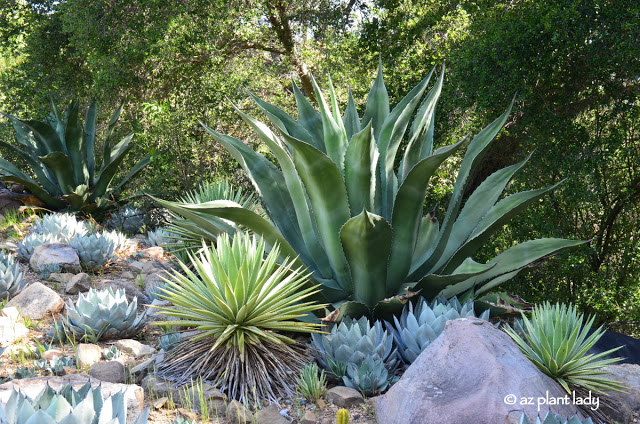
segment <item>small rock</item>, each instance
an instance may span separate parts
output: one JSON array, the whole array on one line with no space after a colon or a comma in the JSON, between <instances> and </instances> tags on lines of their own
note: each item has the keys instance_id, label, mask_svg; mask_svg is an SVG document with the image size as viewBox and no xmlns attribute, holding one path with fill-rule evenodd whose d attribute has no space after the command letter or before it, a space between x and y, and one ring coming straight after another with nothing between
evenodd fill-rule
<instances>
[{"instance_id":1,"label":"small rock","mask_svg":"<svg viewBox=\"0 0 640 424\"><path fill-rule=\"evenodd\" d=\"M82 368L89 367L94 364L100 362L102 355L102 350L99 345L93 344L79 344L77 348L76 357L77 368Z\"/></svg>"},{"instance_id":2,"label":"small rock","mask_svg":"<svg viewBox=\"0 0 640 424\"><path fill-rule=\"evenodd\" d=\"M91 281L89 275L85 273L80 273L73 276L66 285L65 293L74 295L80 293L88 292L91 286Z\"/></svg>"},{"instance_id":3,"label":"small rock","mask_svg":"<svg viewBox=\"0 0 640 424\"><path fill-rule=\"evenodd\" d=\"M287 424L290 422L280 414L279 409L276 405L272 404L258 411L255 416L257 424Z\"/></svg>"},{"instance_id":4,"label":"small rock","mask_svg":"<svg viewBox=\"0 0 640 424\"><path fill-rule=\"evenodd\" d=\"M48 360L51 360L55 357L61 358L65 356L63 352L61 350L57 349L49 349L41 354L41 358Z\"/></svg>"},{"instance_id":5,"label":"small rock","mask_svg":"<svg viewBox=\"0 0 640 424\"><path fill-rule=\"evenodd\" d=\"M74 248L66 244L60 243L49 243L38 246L34 251L30 260L30 266L36 273L40 273L45 265L59 265L61 270L75 274L81 272L80 261L77 253Z\"/></svg>"},{"instance_id":6,"label":"small rock","mask_svg":"<svg viewBox=\"0 0 640 424\"><path fill-rule=\"evenodd\" d=\"M74 274L70 273L50 273L49 277L49 281L53 281L67 285L66 284L73 278Z\"/></svg>"},{"instance_id":7,"label":"small rock","mask_svg":"<svg viewBox=\"0 0 640 424\"><path fill-rule=\"evenodd\" d=\"M124 383L126 379L125 368L119 361L109 361L107 362L97 362L90 366L88 372L89 375L102 381L106 381L112 383Z\"/></svg>"},{"instance_id":8,"label":"small rock","mask_svg":"<svg viewBox=\"0 0 640 424\"><path fill-rule=\"evenodd\" d=\"M164 249L160 246L154 246L142 250L141 252L148 257L156 259L162 259L164 255Z\"/></svg>"},{"instance_id":9,"label":"small rock","mask_svg":"<svg viewBox=\"0 0 640 424\"><path fill-rule=\"evenodd\" d=\"M154 409L160 409L168 402L168 398L166 397L162 397L158 399L152 404L152 405Z\"/></svg>"},{"instance_id":10,"label":"small rock","mask_svg":"<svg viewBox=\"0 0 640 424\"><path fill-rule=\"evenodd\" d=\"M7 317L0 317L0 345L8 345L21 338L27 336L29 331L26 327L22 322L18 322L11 318Z\"/></svg>"},{"instance_id":11,"label":"small rock","mask_svg":"<svg viewBox=\"0 0 640 424\"><path fill-rule=\"evenodd\" d=\"M121 274L121 278L123 279L126 279L131 280L136 278L136 275L129 271L125 271Z\"/></svg>"},{"instance_id":12,"label":"small rock","mask_svg":"<svg viewBox=\"0 0 640 424\"><path fill-rule=\"evenodd\" d=\"M129 354L135 358L139 358L145 356L155 353L156 349L148 345L143 344L135 340L131 339L123 339L115 343L116 348L120 350L121 352Z\"/></svg>"},{"instance_id":13,"label":"small rock","mask_svg":"<svg viewBox=\"0 0 640 424\"><path fill-rule=\"evenodd\" d=\"M170 382L157 377L155 374L150 374L143 378L141 383L141 387L145 388L149 393L159 397L166 396L172 396L172 392L173 388ZM173 398L178 400L178 397Z\"/></svg>"},{"instance_id":14,"label":"small rock","mask_svg":"<svg viewBox=\"0 0 640 424\"><path fill-rule=\"evenodd\" d=\"M27 317L34 320L39 320L50 314L58 314L64 307L64 301L57 293L48 287L40 283L32 283L23 290L15 297L7 303L6 307L15 307L23 317Z\"/></svg>"},{"instance_id":15,"label":"small rock","mask_svg":"<svg viewBox=\"0 0 640 424\"><path fill-rule=\"evenodd\" d=\"M252 422L254 418L253 415L248 408L247 408L241 403L236 400L232 400L227 406L226 415L228 420L235 424L236 423L240 424Z\"/></svg>"},{"instance_id":16,"label":"small rock","mask_svg":"<svg viewBox=\"0 0 640 424\"><path fill-rule=\"evenodd\" d=\"M134 273L137 274L142 273L143 269L148 265L144 262L138 261L134 261L129 264L129 270Z\"/></svg>"},{"instance_id":17,"label":"small rock","mask_svg":"<svg viewBox=\"0 0 640 424\"><path fill-rule=\"evenodd\" d=\"M316 424L318 420L318 415L311 411L306 411L302 419L301 424Z\"/></svg>"},{"instance_id":18,"label":"small rock","mask_svg":"<svg viewBox=\"0 0 640 424\"><path fill-rule=\"evenodd\" d=\"M177 410L179 414L188 419L188 420L195 421L197 417L197 415L195 412L186 410L187 409L182 408L178 408Z\"/></svg>"},{"instance_id":19,"label":"small rock","mask_svg":"<svg viewBox=\"0 0 640 424\"><path fill-rule=\"evenodd\" d=\"M72 366L71 367L65 366L63 366L63 375L77 374L78 372L77 368Z\"/></svg>"},{"instance_id":20,"label":"small rock","mask_svg":"<svg viewBox=\"0 0 640 424\"><path fill-rule=\"evenodd\" d=\"M350 408L354 406L359 405L364 403L364 399L362 395L356 390L348 387L342 386L337 386L330 389L326 392L325 397L326 400L341 408Z\"/></svg>"}]
</instances>

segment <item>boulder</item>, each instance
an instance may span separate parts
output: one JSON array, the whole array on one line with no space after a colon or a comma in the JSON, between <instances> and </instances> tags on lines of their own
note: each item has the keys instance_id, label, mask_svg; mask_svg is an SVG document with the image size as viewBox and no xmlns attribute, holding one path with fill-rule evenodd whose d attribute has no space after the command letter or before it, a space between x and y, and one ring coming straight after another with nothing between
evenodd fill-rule
<instances>
[{"instance_id":1,"label":"boulder","mask_svg":"<svg viewBox=\"0 0 640 424\"><path fill-rule=\"evenodd\" d=\"M13 318L4 316L0 316L0 345L7 345L11 344L15 341L28 335L29 330L26 327L22 322L17 321Z\"/></svg>"},{"instance_id":2,"label":"boulder","mask_svg":"<svg viewBox=\"0 0 640 424\"><path fill-rule=\"evenodd\" d=\"M364 403L364 399L361 393L356 390L355 389L343 386L337 386L328 390L325 395L326 400L341 408L350 408L354 406L359 405Z\"/></svg>"},{"instance_id":3,"label":"boulder","mask_svg":"<svg viewBox=\"0 0 640 424\"><path fill-rule=\"evenodd\" d=\"M37 273L42 272L44 267L48 265L58 265L62 271L74 273L81 273L80 260L74 248L66 244L60 243L48 243L38 246L34 251L30 260L30 267Z\"/></svg>"},{"instance_id":4,"label":"boulder","mask_svg":"<svg viewBox=\"0 0 640 424\"><path fill-rule=\"evenodd\" d=\"M89 367L96 363L100 361L102 357L102 350L99 345L93 344L78 344L76 354L76 359L77 367L80 368Z\"/></svg>"},{"instance_id":5,"label":"boulder","mask_svg":"<svg viewBox=\"0 0 640 424\"><path fill-rule=\"evenodd\" d=\"M621 363L636 364L640 365L640 340L626 335L609 330L605 330L602 336L588 352L590 354L596 354L605 352L613 349L620 348L614 352L604 356L603 358L614 358L618 357L622 359ZM595 330L591 329L588 334L591 335Z\"/></svg>"},{"instance_id":6,"label":"boulder","mask_svg":"<svg viewBox=\"0 0 640 424\"><path fill-rule=\"evenodd\" d=\"M630 422L634 411L640 411L640 365L636 364L622 363L624 364L608 365L601 370L610 374L602 376L617 381L627 386L624 392L610 391L608 393L610 401L614 404L614 408L609 408L606 404L602 411L618 422L625 423Z\"/></svg>"},{"instance_id":7,"label":"boulder","mask_svg":"<svg viewBox=\"0 0 640 424\"><path fill-rule=\"evenodd\" d=\"M101 381L84 374L71 374L60 377L43 377L15 380L0 385L0 402L6 403L13 389L19 390L25 395L33 399L48 383L54 390L58 390L70 382L77 391L79 389L90 380L93 388L101 385L102 396L105 398L121 391L124 392L127 409L127 423L133 423L143 409L144 401L144 392L140 386L128 384L118 384Z\"/></svg>"},{"instance_id":8,"label":"boulder","mask_svg":"<svg viewBox=\"0 0 640 424\"><path fill-rule=\"evenodd\" d=\"M234 399L227 405L226 412L227 419L231 422L240 424L251 423L254 419L253 415L249 409L241 403Z\"/></svg>"},{"instance_id":9,"label":"boulder","mask_svg":"<svg viewBox=\"0 0 640 424\"><path fill-rule=\"evenodd\" d=\"M537 369L521 352L509 336L486 321L475 318L448 321L442 334L424 350L396 384L384 395L378 397L376 403L376 416L379 424L412 423L424 423L455 424L471 422L475 424L488 424L503 423L508 419L519 418L524 413L534 420L539 411L550 410L566 418L574 415L583 416L560 385Z\"/></svg>"},{"instance_id":10,"label":"boulder","mask_svg":"<svg viewBox=\"0 0 640 424\"><path fill-rule=\"evenodd\" d=\"M287 424L290 422L280 414L279 408L276 405L272 404L258 411L255 415L255 420L257 424Z\"/></svg>"},{"instance_id":11,"label":"boulder","mask_svg":"<svg viewBox=\"0 0 640 424\"><path fill-rule=\"evenodd\" d=\"M97 362L90 366L88 372L89 375L102 381L106 381L112 383L124 383L126 379L125 368L123 364L117 361L108 361L106 362Z\"/></svg>"},{"instance_id":12,"label":"boulder","mask_svg":"<svg viewBox=\"0 0 640 424\"><path fill-rule=\"evenodd\" d=\"M59 313L64 307L64 300L54 291L48 287L40 283L36 282L29 285L7 303L6 308L16 308L22 317L27 317L33 320L39 320L49 315L53 315Z\"/></svg>"},{"instance_id":13,"label":"boulder","mask_svg":"<svg viewBox=\"0 0 640 424\"><path fill-rule=\"evenodd\" d=\"M160 246L154 246L152 247L146 248L142 250L141 249L141 253L150 258L157 259L162 259L164 255L164 249Z\"/></svg>"},{"instance_id":14,"label":"boulder","mask_svg":"<svg viewBox=\"0 0 640 424\"><path fill-rule=\"evenodd\" d=\"M135 340L131 339L123 339L115 343L115 347L124 353L131 355L135 358L139 358L145 356L155 353L155 349L148 345L143 344Z\"/></svg>"},{"instance_id":15,"label":"boulder","mask_svg":"<svg viewBox=\"0 0 640 424\"><path fill-rule=\"evenodd\" d=\"M80 273L75 275L70 279L66 285L65 292L68 294L76 295L75 294L88 292L91 287L91 281L89 275L85 273Z\"/></svg>"}]
</instances>

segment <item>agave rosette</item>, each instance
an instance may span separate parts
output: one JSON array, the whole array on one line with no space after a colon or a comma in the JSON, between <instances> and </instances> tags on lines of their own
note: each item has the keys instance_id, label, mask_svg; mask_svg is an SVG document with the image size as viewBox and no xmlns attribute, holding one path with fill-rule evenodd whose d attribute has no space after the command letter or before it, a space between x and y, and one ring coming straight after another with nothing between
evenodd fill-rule
<instances>
[{"instance_id":1,"label":"agave rosette","mask_svg":"<svg viewBox=\"0 0 640 424\"><path fill-rule=\"evenodd\" d=\"M0 252L0 299L9 299L15 296L26 287L27 283L24 277L24 273L19 269L19 264L15 262L12 255L8 255L1 251Z\"/></svg>"}]
</instances>

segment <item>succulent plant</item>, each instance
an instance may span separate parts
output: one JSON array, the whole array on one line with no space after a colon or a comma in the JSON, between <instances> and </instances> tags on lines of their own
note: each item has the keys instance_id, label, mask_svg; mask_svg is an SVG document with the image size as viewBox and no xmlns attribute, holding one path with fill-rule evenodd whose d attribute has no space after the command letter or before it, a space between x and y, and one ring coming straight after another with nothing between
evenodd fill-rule
<instances>
[{"instance_id":1,"label":"succulent plant","mask_svg":"<svg viewBox=\"0 0 640 424\"><path fill-rule=\"evenodd\" d=\"M115 230L109 231L103 231L102 234L105 238L109 239L114 245L114 250L117 251L122 249L126 247L127 243L127 236L123 233L119 231Z\"/></svg>"},{"instance_id":2,"label":"succulent plant","mask_svg":"<svg viewBox=\"0 0 640 424\"><path fill-rule=\"evenodd\" d=\"M74 362L74 357L61 357L55 356L49 360L43 358L34 361L34 368L37 370L43 370L48 373L52 375L62 375L64 372L64 367L69 367L73 366Z\"/></svg>"},{"instance_id":3,"label":"succulent plant","mask_svg":"<svg viewBox=\"0 0 640 424\"><path fill-rule=\"evenodd\" d=\"M145 325L146 311L139 315L137 313L137 297L130 303L128 302L123 289L119 289L114 293L110 287L102 290L95 290L91 288L87 294L80 294L75 305L69 300L66 306L68 315L65 324L68 330L81 337L89 336L94 339L128 338L138 334Z\"/></svg>"},{"instance_id":4,"label":"succulent plant","mask_svg":"<svg viewBox=\"0 0 640 424\"><path fill-rule=\"evenodd\" d=\"M124 393L120 392L103 399L101 385L93 389L89 381L77 391L69 384L57 391L47 385L33 400L13 389L5 406L0 405L0 422L4 424L99 424L125 424L127 420L127 411ZM146 424L149 410L145 409L137 418L133 424Z\"/></svg>"},{"instance_id":5,"label":"succulent plant","mask_svg":"<svg viewBox=\"0 0 640 424\"><path fill-rule=\"evenodd\" d=\"M587 418L582 420L576 415L568 419L564 418L558 414L554 414L550 411L548 411L543 421L538 415L534 424L593 424L592 418ZM521 424L531 424L526 414L523 414L519 422Z\"/></svg>"},{"instance_id":6,"label":"succulent plant","mask_svg":"<svg viewBox=\"0 0 640 424\"><path fill-rule=\"evenodd\" d=\"M392 334L400 356L406 364L412 364L419 354L434 340L441 334L448 320L471 317L475 317L473 302L470 300L461 305L456 296L450 300L440 297L434 300L431 305L422 297L417 302L415 308L410 301L406 304L399 319L394 316L394 326L387 322L385 324L388 330ZM488 320L490 311L486 310L479 318Z\"/></svg>"},{"instance_id":7,"label":"succulent plant","mask_svg":"<svg viewBox=\"0 0 640 424\"><path fill-rule=\"evenodd\" d=\"M109 228L119 229L128 234L135 234L145 225L145 214L143 211L131 206L126 206L111 214L106 224Z\"/></svg>"},{"instance_id":8,"label":"succulent plant","mask_svg":"<svg viewBox=\"0 0 640 424\"><path fill-rule=\"evenodd\" d=\"M63 240L60 236L52 233L37 233L33 232L35 233L30 233L25 236L24 239L18 242L18 248L17 253L19 257L23 259L28 261L31 257L35 249L39 246L43 244L59 242Z\"/></svg>"},{"instance_id":9,"label":"succulent plant","mask_svg":"<svg viewBox=\"0 0 640 424\"><path fill-rule=\"evenodd\" d=\"M342 408L337 411L336 416L336 424L348 424L349 418L348 410L343 408Z\"/></svg>"},{"instance_id":10,"label":"succulent plant","mask_svg":"<svg viewBox=\"0 0 640 424\"><path fill-rule=\"evenodd\" d=\"M192 420L188 418L185 418L183 415L179 414L176 417L170 424L197 424L195 420Z\"/></svg>"},{"instance_id":11,"label":"succulent plant","mask_svg":"<svg viewBox=\"0 0 640 424\"><path fill-rule=\"evenodd\" d=\"M122 352L115 346L111 346L110 348L103 351L103 355L105 359L109 360L113 360L117 359L121 356Z\"/></svg>"},{"instance_id":12,"label":"succulent plant","mask_svg":"<svg viewBox=\"0 0 640 424\"><path fill-rule=\"evenodd\" d=\"M386 387L394 378L393 373L399 363L397 356L397 350L393 349L393 337L384 330L381 321L376 321L372 326L366 317L362 317L358 320L353 320L347 317L339 325L334 325L329 334L312 334L312 345L317 350L316 358L321 366L350 387L357 386L358 390L372 389L380 387ZM371 381L375 377L383 378L384 380ZM361 367L369 357L368 365ZM359 383L365 384L367 387L359 387ZM379 369L381 364L385 371Z\"/></svg>"},{"instance_id":13,"label":"succulent plant","mask_svg":"<svg viewBox=\"0 0 640 424\"><path fill-rule=\"evenodd\" d=\"M395 382L396 378L390 375L385 365L384 361L379 358L371 357L367 357L361 364L349 363L347 366L346 374L343 378L343 381L346 386L355 389L368 396L376 395L388 388L391 383Z\"/></svg>"},{"instance_id":14,"label":"succulent plant","mask_svg":"<svg viewBox=\"0 0 640 424\"><path fill-rule=\"evenodd\" d=\"M79 235L75 236L69 243L76 251L82 264L89 270L96 270L101 268L115 257L114 253L116 245L113 239L102 234L98 233L99 234Z\"/></svg>"},{"instance_id":15,"label":"succulent plant","mask_svg":"<svg viewBox=\"0 0 640 424\"><path fill-rule=\"evenodd\" d=\"M61 320L54 321L46 331L47 335L51 338L52 342L63 342L66 340L68 331L65 325L67 321L63 319Z\"/></svg>"},{"instance_id":16,"label":"succulent plant","mask_svg":"<svg viewBox=\"0 0 640 424\"><path fill-rule=\"evenodd\" d=\"M13 374L9 374L10 379L19 379L32 378L37 376L35 369L27 367L21 366L22 367L17 367L14 373ZM0 423L4 424L1 420L2 416L0 415ZM0 407L1 409L2 405L0 402ZM0 413L1 414L1 410Z\"/></svg>"},{"instance_id":17,"label":"succulent plant","mask_svg":"<svg viewBox=\"0 0 640 424\"><path fill-rule=\"evenodd\" d=\"M56 273L60 272L62 268L59 264L45 264L40 267L40 270L39 274L40 278L44 280L48 280L51 274L52 273Z\"/></svg>"},{"instance_id":18,"label":"succulent plant","mask_svg":"<svg viewBox=\"0 0 640 424\"><path fill-rule=\"evenodd\" d=\"M24 277L24 273L20 271L19 264L15 262L13 256L0 251L0 299L9 299L15 296L26 287L27 283Z\"/></svg>"},{"instance_id":19,"label":"succulent plant","mask_svg":"<svg viewBox=\"0 0 640 424\"><path fill-rule=\"evenodd\" d=\"M147 238L151 246L161 246L174 241L174 237L170 237L174 234L164 228L157 228L156 230L147 232Z\"/></svg>"},{"instance_id":20,"label":"succulent plant","mask_svg":"<svg viewBox=\"0 0 640 424\"><path fill-rule=\"evenodd\" d=\"M323 295L330 303L338 305L338 314L354 317L371 314L379 317L402 311L407 289L431 299L441 294L448 298L458 295L477 297L486 294L542 258L586 242L553 238L532 240L515 245L482 265L472 259L482 246L514 216L557 186L517 193L501 198L509 182L528 160L494 172L473 190L469 186L471 178L494 139L508 119L511 107L471 140L461 162L452 195L440 224L434 212L424 215L424 204L435 204L435 198L427 198L430 180L444 162L465 144L463 140L455 144L434 149L434 126L436 105L444 82L444 69L431 90L427 90L432 71L391 110L381 67L367 99L364 115L361 121L353 97L349 96L345 112L341 113L333 85L329 84L329 98L325 97L314 79L314 88L319 107L317 112L294 84L294 93L298 106L297 120L279 108L253 96L256 106L263 111L275 130L236 108L237 112L269 150L269 158L255 151L240 140L204 127L241 165L259 194L268 216L268 220L232 201L221 200L195 204L156 200L162 205L191 221L193 225L205 231L220 231L205 215L229 221L255 232L272 245L278 242L283 256L298 257L321 286Z\"/></svg>"},{"instance_id":21,"label":"succulent plant","mask_svg":"<svg viewBox=\"0 0 640 424\"><path fill-rule=\"evenodd\" d=\"M181 340L181 336L180 333L174 332L165 333L160 337L159 342L160 348L166 352L168 352L179 344Z\"/></svg>"},{"instance_id":22,"label":"succulent plant","mask_svg":"<svg viewBox=\"0 0 640 424\"><path fill-rule=\"evenodd\" d=\"M74 100L63 115L52 102L53 118L46 122L20 119L14 116L6 115L12 122L20 148L1 141L0 146L11 149L28 164L35 179L23 172L20 167L0 157L0 179L19 183L41 200L50 210L67 209L81 212L100 220L107 211L119 206L116 192L145 167L151 160L150 154L138 161L113 189L111 185L115 175L132 147L130 143L133 135L129 134L119 141L113 138L115 127L122 109L122 105L114 112L106 128L106 136L102 144L102 151L95 150L97 108L95 100L88 108L84 126L79 115L79 104Z\"/></svg>"},{"instance_id":23,"label":"succulent plant","mask_svg":"<svg viewBox=\"0 0 640 424\"><path fill-rule=\"evenodd\" d=\"M66 213L54 213L52 214L47 214L40 218L34 223L33 232L41 234L52 234L63 240L68 240L77 235L86 235L89 231L89 226L83 221L78 221L74 215Z\"/></svg>"},{"instance_id":24,"label":"succulent plant","mask_svg":"<svg viewBox=\"0 0 640 424\"><path fill-rule=\"evenodd\" d=\"M320 371L316 363L312 362L303 367L297 380L297 389L306 400L312 402L317 402L322 396L326 390L326 376L324 370Z\"/></svg>"}]
</instances>

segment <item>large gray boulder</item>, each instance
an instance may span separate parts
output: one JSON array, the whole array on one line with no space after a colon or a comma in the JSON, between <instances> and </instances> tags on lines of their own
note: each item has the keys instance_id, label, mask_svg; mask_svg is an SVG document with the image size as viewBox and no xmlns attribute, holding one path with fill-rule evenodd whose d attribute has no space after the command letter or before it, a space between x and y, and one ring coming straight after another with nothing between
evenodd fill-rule
<instances>
[{"instance_id":1,"label":"large gray boulder","mask_svg":"<svg viewBox=\"0 0 640 424\"><path fill-rule=\"evenodd\" d=\"M39 320L47 316L54 315L62 311L64 307L64 300L54 291L50 288L38 282L29 285L7 303L6 308L15 308L22 317L27 317L33 320Z\"/></svg>"},{"instance_id":2,"label":"large gray boulder","mask_svg":"<svg viewBox=\"0 0 640 424\"><path fill-rule=\"evenodd\" d=\"M72 374L60 377L43 377L15 380L0 385L0 402L6 403L13 389L19 390L25 395L32 398L36 397L48 383L55 391L70 382L76 390L83 386L89 380L93 388L101 384L102 395L105 398L123 390L126 401L127 409L127 423L133 423L143 409L144 403L144 392L140 386L129 384L119 384L102 381L84 374Z\"/></svg>"},{"instance_id":3,"label":"large gray boulder","mask_svg":"<svg viewBox=\"0 0 640 424\"><path fill-rule=\"evenodd\" d=\"M73 247L63 243L49 243L38 246L34 251L30 260L30 265L34 272L38 273L42 272L47 265L58 265L61 271L75 273L81 272L80 261L77 253Z\"/></svg>"},{"instance_id":4,"label":"large gray boulder","mask_svg":"<svg viewBox=\"0 0 640 424\"><path fill-rule=\"evenodd\" d=\"M535 420L539 403L547 399L569 399L566 392L553 380L538 370L521 352L509 336L486 321L474 318L448 321L441 335L425 349L397 383L384 395L378 397L376 403L376 415L378 424L418 424L427 423L450 424L472 423L477 424L492 424L510 422L517 422L523 412ZM548 409L567 418L577 413L582 417L577 407L568 402L564 405L540 404L540 412L543 417Z\"/></svg>"}]
</instances>

